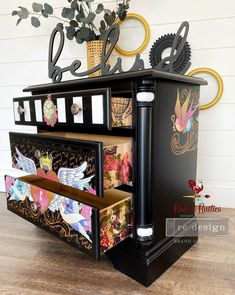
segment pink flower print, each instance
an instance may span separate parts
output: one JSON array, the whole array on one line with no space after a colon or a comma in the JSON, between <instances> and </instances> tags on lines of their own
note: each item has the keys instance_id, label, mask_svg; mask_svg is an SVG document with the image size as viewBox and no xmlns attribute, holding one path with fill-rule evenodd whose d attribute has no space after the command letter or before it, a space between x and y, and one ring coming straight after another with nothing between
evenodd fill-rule
<instances>
[{"instance_id":1,"label":"pink flower print","mask_svg":"<svg viewBox=\"0 0 235 295\"><path fill-rule=\"evenodd\" d=\"M119 178L122 183L128 183L131 170L131 162L130 164L128 153L126 152L123 158L123 160L119 162L118 168Z\"/></svg>"},{"instance_id":2,"label":"pink flower print","mask_svg":"<svg viewBox=\"0 0 235 295\"><path fill-rule=\"evenodd\" d=\"M118 164L118 159L116 159L113 155L105 154L104 163L104 172L108 172L110 171L117 170Z\"/></svg>"},{"instance_id":3,"label":"pink flower print","mask_svg":"<svg viewBox=\"0 0 235 295\"><path fill-rule=\"evenodd\" d=\"M39 188L38 188L33 196L35 202L39 211L41 212L39 213L44 213L47 209L48 208L48 204L47 191L43 189Z\"/></svg>"},{"instance_id":4,"label":"pink flower print","mask_svg":"<svg viewBox=\"0 0 235 295\"><path fill-rule=\"evenodd\" d=\"M7 176L5 180L5 185L7 194L8 193L10 193L10 190L13 185L13 181L12 177Z\"/></svg>"},{"instance_id":5,"label":"pink flower print","mask_svg":"<svg viewBox=\"0 0 235 295\"><path fill-rule=\"evenodd\" d=\"M101 234L101 238L100 245L103 247L107 248L109 245L109 239L108 232L107 230L103 230L103 232Z\"/></svg>"},{"instance_id":6,"label":"pink flower print","mask_svg":"<svg viewBox=\"0 0 235 295\"><path fill-rule=\"evenodd\" d=\"M81 215L86 218L90 218L91 216L92 211L92 207L85 205L84 204L81 211Z\"/></svg>"},{"instance_id":7,"label":"pink flower print","mask_svg":"<svg viewBox=\"0 0 235 295\"><path fill-rule=\"evenodd\" d=\"M96 190L91 187L88 187L87 190L89 193L96 195Z\"/></svg>"},{"instance_id":8,"label":"pink flower print","mask_svg":"<svg viewBox=\"0 0 235 295\"><path fill-rule=\"evenodd\" d=\"M84 205L82 208L81 212L79 213L85 218L86 222L86 226L84 226L84 229L87 231L91 231L91 220L92 208L89 206Z\"/></svg>"},{"instance_id":9,"label":"pink flower print","mask_svg":"<svg viewBox=\"0 0 235 295\"><path fill-rule=\"evenodd\" d=\"M19 169L21 169L21 167L17 164L13 163L12 166L12 168Z\"/></svg>"},{"instance_id":10,"label":"pink flower print","mask_svg":"<svg viewBox=\"0 0 235 295\"><path fill-rule=\"evenodd\" d=\"M54 117L49 118L45 116L44 115L44 120L47 125L53 127L54 127L54 126L58 119L58 115L59 114L55 113Z\"/></svg>"}]
</instances>

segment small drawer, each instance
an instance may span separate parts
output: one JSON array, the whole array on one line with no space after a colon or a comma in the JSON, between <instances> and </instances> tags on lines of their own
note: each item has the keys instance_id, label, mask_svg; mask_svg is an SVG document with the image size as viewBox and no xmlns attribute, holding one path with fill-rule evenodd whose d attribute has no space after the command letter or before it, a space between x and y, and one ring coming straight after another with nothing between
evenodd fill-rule
<instances>
[{"instance_id":1,"label":"small drawer","mask_svg":"<svg viewBox=\"0 0 235 295\"><path fill-rule=\"evenodd\" d=\"M15 124L21 125L29 125L38 126L42 128L47 128L51 129L60 128L69 128L78 130L88 130L86 131L97 130L110 131L114 127L123 127L132 126L132 107L131 98L117 97L112 98L110 88L103 88L99 89L95 89L62 93L57 93L45 95L37 95L29 97L13 98Z\"/></svg>"},{"instance_id":2,"label":"small drawer","mask_svg":"<svg viewBox=\"0 0 235 295\"><path fill-rule=\"evenodd\" d=\"M111 101L112 115L112 126L113 128L118 127L132 127L132 112L133 108L132 103L132 99L127 97L112 97Z\"/></svg>"},{"instance_id":3,"label":"small drawer","mask_svg":"<svg viewBox=\"0 0 235 295\"><path fill-rule=\"evenodd\" d=\"M100 256L126 238L131 234L131 194L115 189L107 191L104 195L104 199L90 194L64 185L60 183L55 183L49 180L36 175L23 176L25 177L15 178L8 176L5 177L5 181L7 197L7 206L9 210L22 217L32 223L39 226L74 246L94 257L98 260Z\"/></svg>"},{"instance_id":4,"label":"small drawer","mask_svg":"<svg viewBox=\"0 0 235 295\"><path fill-rule=\"evenodd\" d=\"M95 194L102 197L105 191L130 182L132 175L132 139L128 137L123 137L99 135L58 132L48 132L37 134L11 133L10 138L12 161L13 167L24 171L31 174L35 174L66 185Z\"/></svg>"}]
</instances>

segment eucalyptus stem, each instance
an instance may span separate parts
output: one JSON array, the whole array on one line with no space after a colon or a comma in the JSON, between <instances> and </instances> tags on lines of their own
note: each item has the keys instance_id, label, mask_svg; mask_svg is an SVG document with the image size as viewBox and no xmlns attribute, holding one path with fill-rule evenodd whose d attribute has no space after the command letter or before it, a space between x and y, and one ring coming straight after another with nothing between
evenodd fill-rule
<instances>
[{"instance_id":1,"label":"eucalyptus stem","mask_svg":"<svg viewBox=\"0 0 235 295\"><path fill-rule=\"evenodd\" d=\"M64 19L58 17L54 15L48 15L48 17L51 17L59 20L63 22L65 22L69 24L69 21L67 21ZM43 16L39 13L29 12L30 15L34 15L39 17Z\"/></svg>"},{"instance_id":2,"label":"eucalyptus stem","mask_svg":"<svg viewBox=\"0 0 235 295\"><path fill-rule=\"evenodd\" d=\"M88 11L86 6L82 1L81 5L82 3L83 8L87 15L89 15L90 12L92 12L92 9L90 5L89 4L88 2L89 7L88 5L89 9L89 11ZM94 29L97 31L98 31L97 27L95 25L93 21L91 24L91 25L93 28Z\"/></svg>"},{"instance_id":3,"label":"eucalyptus stem","mask_svg":"<svg viewBox=\"0 0 235 295\"><path fill-rule=\"evenodd\" d=\"M105 9L105 5L101 3L95 3L94 8L91 2L87 0L66 0L69 2L69 6L62 7L61 17L52 13L55 13L54 9L50 4L46 3L43 4L34 2L32 3L32 7L33 11L29 11L26 7L18 6L19 10L12 11L12 16L17 16L19 17L16 23L17 26L23 19L27 19L30 14L31 18L31 24L37 29L41 24L42 20L42 16L46 18L53 18L58 20L62 23L61 26L66 31L66 35L69 40L75 39L80 44L85 41L87 42L98 37L102 38L112 24L116 22L117 19L125 19L127 11L129 8L129 2L132 0L122 0L121 3L117 4L116 10ZM99 25L95 25L98 21L98 17L95 17L99 14L103 18Z\"/></svg>"},{"instance_id":4,"label":"eucalyptus stem","mask_svg":"<svg viewBox=\"0 0 235 295\"><path fill-rule=\"evenodd\" d=\"M69 24L70 22L58 17L54 15L49 16L51 15L48 16L51 17L52 17L67 23Z\"/></svg>"},{"instance_id":5,"label":"eucalyptus stem","mask_svg":"<svg viewBox=\"0 0 235 295\"><path fill-rule=\"evenodd\" d=\"M91 24L92 28L96 30L97 31L98 31L97 27L95 25L93 21Z\"/></svg>"},{"instance_id":6,"label":"eucalyptus stem","mask_svg":"<svg viewBox=\"0 0 235 295\"><path fill-rule=\"evenodd\" d=\"M83 2L81 3L84 10L87 14L88 15L90 11L91 10L88 11L86 6Z\"/></svg>"}]
</instances>

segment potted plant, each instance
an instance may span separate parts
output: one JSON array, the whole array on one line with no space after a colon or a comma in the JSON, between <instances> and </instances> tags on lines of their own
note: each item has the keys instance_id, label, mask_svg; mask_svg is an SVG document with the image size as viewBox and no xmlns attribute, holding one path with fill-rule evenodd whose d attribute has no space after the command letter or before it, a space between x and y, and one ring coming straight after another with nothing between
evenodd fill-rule
<instances>
[{"instance_id":1,"label":"potted plant","mask_svg":"<svg viewBox=\"0 0 235 295\"><path fill-rule=\"evenodd\" d=\"M12 15L18 17L16 25L20 24L24 20L30 18L32 26L38 28L41 24L41 17L46 18L52 17L61 21L56 25L65 30L67 39L72 40L76 40L77 44L82 44L83 42L87 42L87 53L88 69L93 68L95 65L100 63L102 43L104 35L111 25L113 25L118 19L122 21L126 18L130 0L122 0L117 6L116 10L112 10L105 8L104 4L100 3L95 5L93 4L94 0L66 0L69 2L67 7L62 8L60 16L54 14L54 8L48 3L40 4L42 3L32 3L32 8L30 11L27 7L18 6L19 9L12 12ZM100 73L96 72L90 76L100 75Z\"/></svg>"}]
</instances>

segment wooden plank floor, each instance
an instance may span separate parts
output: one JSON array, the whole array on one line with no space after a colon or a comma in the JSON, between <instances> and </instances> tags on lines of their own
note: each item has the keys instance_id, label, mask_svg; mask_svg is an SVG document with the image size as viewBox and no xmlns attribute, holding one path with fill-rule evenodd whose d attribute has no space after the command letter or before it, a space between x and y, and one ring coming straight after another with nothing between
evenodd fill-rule
<instances>
[{"instance_id":1,"label":"wooden plank floor","mask_svg":"<svg viewBox=\"0 0 235 295\"><path fill-rule=\"evenodd\" d=\"M208 295L235 294L235 209L223 209L222 215L228 217L230 222L229 236L222 238L200 238L199 242L195 245L152 285L147 289L114 269L107 259L103 259L98 263L84 254L10 212L6 210L5 195L0 193L0 295L37 295L41 294L46 295L53 294L74 295L87 294L91 295L100 294L111 295L122 294L138 295L142 294L177 295L204 294Z\"/></svg>"}]
</instances>

